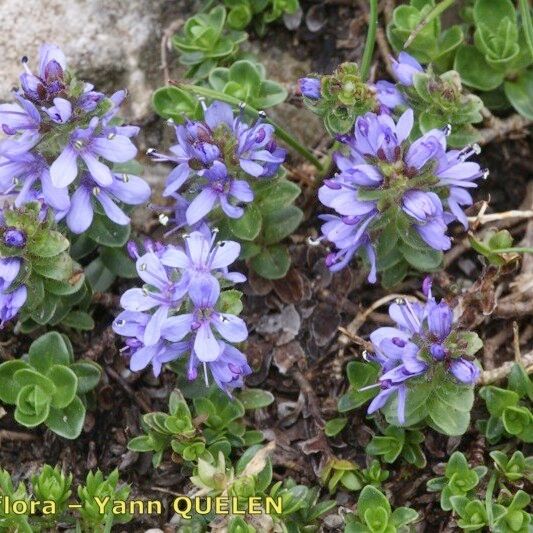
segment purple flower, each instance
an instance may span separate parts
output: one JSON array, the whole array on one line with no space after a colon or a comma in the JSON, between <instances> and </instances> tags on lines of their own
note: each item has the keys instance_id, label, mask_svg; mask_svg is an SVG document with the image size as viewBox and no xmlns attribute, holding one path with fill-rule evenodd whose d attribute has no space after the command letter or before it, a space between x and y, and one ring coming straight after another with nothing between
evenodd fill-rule
<instances>
[{"instance_id":1,"label":"purple flower","mask_svg":"<svg viewBox=\"0 0 533 533\"><path fill-rule=\"evenodd\" d=\"M480 374L480 370L475 364L470 361L461 358L453 360L450 364L450 372L454 375L456 379L463 383L470 385L475 384Z\"/></svg>"},{"instance_id":2,"label":"purple flower","mask_svg":"<svg viewBox=\"0 0 533 533\"><path fill-rule=\"evenodd\" d=\"M239 255L241 247L236 241L223 241L215 242L216 232L206 234L196 231L184 237L185 248L169 246L161 256L162 263L166 266L180 269L182 273L181 282L186 285L187 289L196 292L199 288L192 286L207 283L218 284L217 276L233 282L243 282L247 279L243 274L236 272L228 272L228 266L236 261Z\"/></svg>"},{"instance_id":3,"label":"purple flower","mask_svg":"<svg viewBox=\"0 0 533 533\"><path fill-rule=\"evenodd\" d=\"M320 217L328 222L322 226L323 237L333 243L336 248L328 257L327 262L332 270L343 268L362 245L371 246L379 237L385 226L383 219L389 224L398 219L412 226L429 248L440 251L451 248L451 241L447 234L448 224L457 219L466 226L467 220L461 207L473 203L467 189L477 186L474 181L485 175L477 163L465 161L473 154L479 151L477 146L468 147L463 150L446 151L446 134L440 130L431 130L411 143L407 140L413 129L414 113L409 108L395 121L390 115L369 113L357 119L352 135L346 135L338 140L345 146L333 156L339 171L319 188L318 197L322 204L333 209L338 216Z\"/></svg>"},{"instance_id":4,"label":"purple flower","mask_svg":"<svg viewBox=\"0 0 533 533\"><path fill-rule=\"evenodd\" d=\"M402 208L404 212L414 219L414 226L417 231L423 240L433 248L437 250L448 250L451 246L451 242L450 237L446 236L447 226L444 220L444 213L441 201L435 193L416 190L410 190L404 194L402 202Z\"/></svg>"},{"instance_id":5,"label":"purple flower","mask_svg":"<svg viewBox=\"0 0 533 533\"><path fill-rule=\"evenodd\" d=\"M472 362L466 359L463 353L464 343L461 339L461 332L454 328L452 311L445 301L437 302L431 293L431 283L424 284L428 297L426 304L401 299L389 306L389 314L396 326L379 328L369 335L375 352L366 359L379 363L381 374L376 385L371 385L365 390L379 385L380 391L368 407L368 415L383 408L394 395L398 395L397 410L397 418L402 425L405 421L405 406L413 378L427 375L429 370L439 365L454 379L463 384L473 385L479 375L479 368Z\"/></svg>"},{"instance_id":6,"label":"purple flower","mask_svg":"<svg viewBox=\"0 0 533 533\"><path fill-rule=\"evenodd\" d=\"M114 163L124 163L135 157L137 151L134 145L127 136L110 131L106 134L97 130L99 123L98 117L94 117L86 129L76 129L70 136L68 143L50 167L50 173L53 185L57 187L64 187L72 183L79 173L78 164L78 158L82 159L91 175L98 185L105 187L111 185L113 181L112 172L108 166L99 160L99 156Z\"/></svg>"},{"instance_id":7,"label":"purple flower","mask_svg":"<svg viewBox=\"0 0 533 533\"><path fill-rule=\"evenodd\" d=\"M190 226L205 218L218 204L228 217L233 218L239 218L243 215L244 211L242 207L233 204L237 202L250 203L253 199L253 191L247 182L243 180L237 180L228 175L226 165L216 160L211 167L203 172L203 176L208 181L204 184L200 193L196 196L187 209L186 214L187 221Z\"/></svg>"},{"instance_id":8,"label":"purple flower","mask_svg":"<svg viewBox=\"0 0 533 533\"><path fill-rule=\"evenodd\" d=\"M380 80L375 83L376 96L380 104L387 110L394 110L397 106L406 105L406 101L396 85L388 81Z\"/></svg>"},{"instance_id":9,"label":"purple flower","mask_svg":"<svg viewBox=\"0 0 533 533\"><path fill-rule=\"evenodd\" d=\"M222 338L230 342L242 342L248 337L247 327L242 319L232 314L218 312L215 308L220 292L219 286L208 282L198 283L189 293L194 308L193 312L176 316L169 319L174 337L178 341L184 338L187 334L192 333L194 338L193 345L195 354L202 363L216 360L222 351L220 345L213 331L213 327Z\"/></svg>"},{"instance_id":10,"label":"purple flower","mask_svg":"<svg viewBox=\"0 0 533 533\"><path fill-rule=\"evenodd\" d=\"M242 116L234 117L232 108L227 104L216 101L204 110L204 121L189 121L175 128L178 143L170 148L171 155L162 154L152 149L148 153L154 160L162 162L168 161L178 163L167 179L164 195L176 197L177 201L177 209L186 210L186 221L188 226L193 226L203 220L218 205L229 218L240 218L244 212L239 204L253 201L253 191L245 178L267 178L275 175L286 156L286 151L278 146L274 138L274 127L260 119L251 125L244 121ZM183 217L176 211L175 220L183 222Z\"/></svg>"},{"instance_id":11,"label":"purple flower","mask_svg":"<svg viewBox=\"0 0 533 533\"><path fill-rule=\"evenodd\" d=\"M3 327L6 322L14 318L26 301L27 297L27 291L26 286L22 285L15 288L12 285L19 273L23 262L18 258L0 258L0 327Z\"/></svg>"},{"instance_id":12,"label":"purple flower","mask_svg":"<svg viewBox=\"0 0 533 533\"><path fill-rule=\"evenodd\" d=\"M23 285L13 291L8 293L0 293L0 327L4 327L5 323L13 319L17 315L27 299L27 287Z\"/></svg>"},{"instance_id":13,"label":"purple flower","mask_svg":"<svg viewBox=\"0 0 533 533\"><path fill-rule=\"evenodd\" d=\"M126 343L126 350L130 358L130 369L136 372L143 370L151 363L155 377L160 374L163 364L175 360L185 353L189 348L188 342L168 342L165 337L169 330L164 324L161 330L161 337L155 344L145 345L143 341L146 329L150 321L151 315L145 313L129 311L123 311L113 323L113 330L117 333L127 338Z\"/></svg>"},{"instance_id":14,"label":"purple flower","mask_svg":"<svg viewBox=\"0 0 533 533\"><path fill-rule=\"evenodd\" d=\"M320 99L321 95L321 83L319 78L314 78L306 77L298 80L298 85L301 93L304 97L315 100Z\"/></svg>"},{"instance_id":15,"label":"purple flower","mask_svg":"<svg viewBox=\"0 0 533 533\"><path fill-rule=\"evenodd\" d=\"M252 373L251 369L247 362L245 355L233 346L222 341L218 341L221 348L219 356L216 360L208 363L213 377L219 388L229 393L230 390L237 387L242 387L244 384L243 378Z\"/></svg>"},{"instance_id":16,"label":"purple flower","mask_svg":"<svg viewBox=\"0 0 533 533\"><path fill-rule=\"evenodd\" d=\"M16 228L6 228L3 235L3 240L5 245L9 247L16 248L23 248L27 241L27 236L23 231Z\"/></svg>"},{"instance_id":17,"label":"purple flower","mask_svg":"<svg viewBox=\"0 0 533 533\"><path fill-rule=\"evenodd\" d=\"M39 137L38 133L41 126L41 117L37 109L34 104L14 92L13 95L19 104L4 104L0 105L0 123L5 134L12 135L23 132L30 132L36 141Z\"/></svg>"},{"instance_id":18,"label":"purple flower","mask_svg":"<svg viewBox=\"0 0 533 533\"><path fill-rule=\"evenodd\" d=\"M37 74L33 74L29 68L27 57L23 58L23 64L25 71L20 77L21 87L26 97L35 102L40 103L46 103L65 90L64 73L66 69L66 59L63 53L58 46L51 44L46 44L41 46L39 54L39 69Z\"/></svg>"},{"instance_id":19,"label":"purple flower","mask_svg":"<svg viewBox=\"0 0 533 533\"><path fill-rule=\"evenodd\" d=\"M141 178L130 174L120 174L112 173L112 183L107 186L102 186L95 182L92 175L88 173L83 173L78 187L72 196L70 207L67 212L66 222L70 230L77 234L83 233L91 226L94 215L94 203L99 204L109 219L120 225L129 225L130 219L118 205L117 201L130 205L139 205L145 203L149 198L151 193L149 185Z\"/></svg>"},{"instance_id":20,"label":"purple flower","mask_svg":"<svg viewBox=\"0 0 533 533\"><path fill-rule=\"evenodd\" d=\"M218 278L222 277L229 281L244 281L244 275L228 271L228 267L238 256L240 249L239 245L231 241L216 244L211 233L194 232L186 238L184 248L145 243L146 253L138 257L138 247L131 245L127 248L137 260L137 271L146 284L142 289L131 289L125 292L121 299L121 304L125 309L113 323L113 330L126 338L125 352L130 356L130 369L137 372L151 364L155 375L159 374L163 364L188 354L188 379L196 379L199 366L203 366L206 383L208 369L219 387L229 393L232 388L242 386L243 378L251 372L244 355L229 343L239 343L247 339L248 333L244 320L233 314L219 310L221 292Z\"/></svg>"},{"instance_id":21,"label":"purple flower","mask_svg":"<svg viewBox=\"0 0 533 533\"><path fill-rule=\"evenodd\" d=\"M423 68L418 61L406 52L400 52L398 59L391 58L393 72L395 76L402 85L407 86L413 86L413 76L418 72L423 72Z\"/></svg>"},{"instance_id":22,"label":"purple flower","mask_svg":"<svg viewBox=\"0 0 533 533\"><path fill-rule=\"evenodd\" d=\"M70 204L68 189L55 187L52 182L46 160L39 154L28 152L19 154L8 154L5 158L0 157L0 193L7 194L16 188L20 189L14 206L18 207L34 199L34 190L41 192L45 202L56 211L58 220L69 210Z\"/></svg>"},{"instance_id":23,"label":"purple flower","mask_svg":"<svg viewBox=\"0 0 533 533\"><path fill-rule=\"evenodd\" d=\"M171 309L179 307L186 292L186 287L170 277L169 273L161 261L160 254L150 251L137 259L136 266L139 277L147 284L142 288L133 288L126 291L121 298L121 306L128 311L142 312L155 309L146 326L143 339L144 344L148 346L156 344L160 340L162 329Z\"/></svg>"}]
</instances>

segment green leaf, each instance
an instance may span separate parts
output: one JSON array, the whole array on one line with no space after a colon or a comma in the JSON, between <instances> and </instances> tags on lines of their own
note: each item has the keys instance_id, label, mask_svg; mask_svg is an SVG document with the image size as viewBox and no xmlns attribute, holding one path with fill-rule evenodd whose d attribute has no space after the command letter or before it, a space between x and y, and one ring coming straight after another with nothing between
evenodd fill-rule
<instances>
[{"instance_id":1,"label":"green leaf","mask_svg":"<svg viewBox=\"0 0 533 533\"><path fill-rule=\"evenodd\" d=\"M291 205L275 211L271 211L263 214L263 242L267 244L274 244L279 242L294 232L300 224L303 218L303 212L296 206Z\"/></svg>"},{"instance_id":2,"label":"green leaf","mask_svg":"<svg viewBox=\"0 0 533 533\"><path fill-rule=\"evenodd\" d=\"M326 436L331 437L335 436L341 432L347 424L348 419L343 417L341 418L335 418L328 421L327 422L324 429Z\"/></svg>"},{"instance_id":3,"label":"green leaf","mask_svg":"<svg viewBox=\"0 0 533 533\"><path fill-rule=\"evenodd\" d=\"M287 247L280 244L262 248L261 252L250 259L250 266L261 276L267 279L279 279L284 277L287 273L289 269L291 260Z\"/></svg>"},{"instance_id":4,"label":"green leaf","mask_svg":"<svg viewBox=\"0 0 533 533\"><path fill-rule=\"evenodd\" d=\"M35 340L31 345L29 349L29 355L28 360L31 365L40 372L46 373L49 368L56 364L65 365L69 366L70 360L68 348L62 336L56 332L49 332Z\"/></svg>"},{"instance_id":5,"label":"green leaf","mask_svg":"<svg viewBox=\"0 0 533 533\"><path fill-rule=\"evenodd\" d=\"M77 375L78 383L77 394L84 394L95 388L99 383L101 376L101 370L98 364L88 360L83 361L78 361L70 365L70 369Z\"/></svg>"},{"instance_id":6,"label":"green leaf","mask_svg":"<svg viewBox=\"0 0 533 533\"><path fill-rule=\"evenodd\" d=\"M73 275L73 262L70 256L65 252L51 258L41 259L34 259L32 262L32 269L43 277L59 281L66 281Z\"/></svg>"},{"instance_id":7,"label":"green leaf","mask_svg":"<svg viewBox=\"0 0 533 533\"><path fill-rule=\"evenodd\" d=\"M519 74L517 78L513 80L509 80L505 81L504 86L505 93L514 108L523 116L528 119L533 120L533 70L529 70Z\"/></svg>"},{"instance_id":8,"label":"green leaf","mask_svg":"<svg viewBox=\"0 0 533 533\"><path fill-rule=\"evenodd\" d=\"M51 403L54 408L62 409L71 403L76 393L78 383L76 375L72 370L65 366L61 365L53 365L48 371L46 375L54 384L56 389L52 396Z\"/></svg>"},{"instance_id":9,"label":"green leaf","mask_svg":"<svg viewBox=\"0 0 533 533\"><path fill-rule=\"evenodd\" d=\"M52 381L44 375L31 368L23 368L14 373L14 379L20 388L21 387L31 386L40 388L47 395L55 395L56 387L53 381Z\"/></svg>"},{"instance_id":10,"label":"green leaf","mask_svg":"<svg viewBox=\"0 0 533 533\"><path fill-rule=\"evenodd\" d=\"M122 278L135 279L138 275L135 267L135 263L125 252L123 248L113 248L105 247L100 250L99 256L105 267L115 275Z\"/></svg>"},{"instance_id":11,"label":"green leaf","mask_svg":"<svg viewBox=\"0 0 533 533\"><path fill-rule=\"evenodd\" d=\"M460 74L462 82L466 85L484 91L490 91L496 89L504 80L504 74L495 70L489 65L482 54L473 46L464 45L459 48L455 57L454 68Z\"/></svg>"},{"instance_id":12,"label":"green leaf","mask_svg":"<svg viewBox=\"0 0 533 533\"><path fill-rule=\"evenodd\" d=\"M132 451L139 452L149 452L154 450L154 445L151 437L146 435L142 435L134 438L129 441L127 445L128 449Z\"/></svg>"},{"instance_id":13,"label":"green leaf","mask_svg":"<svg viewBox=\"0 0 533 533\"><path fill-rule=\"evenodd\" d=\"M100 245L111 247L121 247L125 245L129 238L131 229L130 225L117 225L104 215L96 214L92 224L87 232L88 236Z\"/></svg>"},{"instance_id":14,"label":"green leaf","mask_svg":"<svg viewBox=\"0 0 533 533\"><path fill-rule=\"evenodd\" d=\"M85 418L85 407L79 397L75 396L72 402L67 407L60 409L51 408L48 418L46 420L45 425L60 436L69 439L75 439L80 435Z\"/></svg>"},{"instance_id":15,"label":"green leaf","mask_svg":"<svg viewBox=\"0 0 533 533\"><path fill-rule=\"evenodd\" d=\"M54 231L48 231L42 230L37 233L32 240L31 245L31 250L32 254L41 257L52 257L58 255L62 252L67 250L70 244L68 240L58 232Z\"/></svg>"},{"instance_id":16,"label":"green leaf","mask_svg":"<svg viewBox=\"0 0 533 533\"><path fill-rule=\"evenodd\" d=\"M428 402L428 413L434 427L440 432L450 436L458 436L464 434L468 428L470 421L470 412L452 408L448 405L438 399L436 395L433 395Z\"/></svg>"},{"instance_id":17,"label":"green leaf","mask_svg":"<svg viewBox=\"0 0 533 533\"><path fill-rule=\"evenodd\" d=\"M94 321L91 316L87 313L83 311L71 311L62 321L62 325L78 330L85 331L89 331L94 329L95 325Z\"/></svg>"},{"instance_id":18,"label":"green leaf","mask_svg":"<svg viewBox=\"0 0 533 533\"><path fill-rule=\"evenodd\" d=\"M480 396L486 401L487 409L492 416L497 417L501 417L504 410L508 407L517 405L519 401L519 397L516 392L503 389L492 386L487 386L480 389Z\"/></svg>"},{"instance_id":19,"label":"green leaf","mask_svg":"<svg viewBox=\"0 0 533 533\"><path fill-rule=\"evenodd\" d=\"M399 247L403 256L409 264L418 270L424 272L435 270L441 266L443 257L443 253L432 249L428 247L424 250L416 249L406 245L404 245Z\"/></svg>"},{"instance_id":20,"label":"green leaf","mask_svg":"<svg viewBox=\"0 0 533 533\"><path fill-rule=\"evenodd\" d=\"M379 392L377 387L368 389L362 392L358 389L377 383L379 371L378 366L372 363L364 363L357 361L353 361L347 364L347 374L350 385L350 390L344 395L339 398L338 405L338 409L340 413L352 410L364 404L375 396Z\"/></svg>"},{"instance_id":21,"label":"green leaf","mask_svg":"<svg viewBox=\"0 0 533 533\"><path fill-rule=\"evenodd\" d=\"M0 400L7 404L15 404L20 387L14 380L14 374L21 369L28 369L29 365L21 360L11 360L0 364Z\"/></svg>"},{"instance_id":22,"label":"green leaf","mask_svg":"<svg viewBox=\"0 0 533 533\"><path fill-rule=\"evenodd\" d=\"M228 226L231 232L239 239L247 241L253 241L260 232L262 224L262 216L260 210L253 204L248 204L244 211L243 216L237 219L230 218L228 221Z\"/></svg>"},{"instance_id":23,"label":"green leaf","mask_svg":"<svg viewBox=\"0 0 533 533\"><path fill-rule=\"evenodd\" d=\"M20 389L16 401L17 406L14 413L14 418L18 423L27 427L35 427L45 421L49 415L50 405L48 401L43 401L45 398L40 391L33 386L29 385ZM35 402L36 396L40 396L38 402Z\"/></svg>"},{"instance_id":24,"label":"green leaf","mask_svg":"<svg viewBox=\"0 0 533 533\"><path fill-rule=\"evenodd\" d=\"M256 192L255 202L262 213L278 210L283 207L289 206L301 193L300 187L296 184L284 178L260 183L262 188L258 190L258 186L253 187Z\"/></svg>"},{"instance_id":25,"label":"green leaf","mask_svg":"<svg viewBox=\"0 0 533 533\"><path fill-rule=\"evenodd\" d=\"M511 0L476 0L474 6L473 15L476 26L482 24L488 27L494 34L498 29L502 20L507 18L515 22L516 16L515 8Z\"/></svg>"},{"instance_id":26,"label":"green leaf","mask_svg":"<svg viewBox=\"0 0 533 533\"><path fill-rule=\"evenodd\" d=\"M243 305L241 300L242 294L240 291L233 289L223 291L220 295L219 301L217 305L217 309L222 312L231 314L235 315L239 315L243 309Z\"/></svg>"},{"instance_id":27,"label":"green leaf","mask_svg":"<svg viewBox=\"0 0 533 533\"><path fill-rule=\"evenodd\" d=\"M258 409L266 407L274 402L274 397L271 392L265 390L259 389L248 389L248 388L241 391L236 397L243 405L246 410Z\"/></svg>"},{"instance_id":28,"label":"green leaf","mask_svg":"<svg viewBox=\"0 0 533 533\"><path fill-rule=\"evenodd\" d=\"M44 279L44 287L47 292L60 296L67 296L76 293L83 285L85 280L85 276L80 266L80 271L72 276L66 281L60 281L49 279Z\"/></svg>"},{"instance_id":29,"label":"green leaf","mask_svg":"<svg viewBox=\"0 0 533 533\"><path fill-rule=\"evenodd\" d=\"M398 528L407 524L414 522L418 517L418 512L413 509L405 507L399 507L392 512L391 519L392 523Z\"/></svg>"},{"instance_id":30,"label":"green leaf","mask_svg":"<svg viewBox=\"0 0 533 533\"><path fill-rule=\"evenodd\" d=\"M357 506L357 514L363 521L368 510L382 508L388 517L391 513L391 506L384 494L372 485L367 485L362 490L358 499Z\"/></svg>"},{"instance_id":31,"label":"green leaf","mask_svg":"<svg viewBox=\"0 0 533 533\"><path fill-rule=\"evenodd\" d=\"M200 105L198 100L185 91L176 87L171 86L157 89L152 96L152 104L157 114L165 118L171 118L177 123L182 123L185 116L191 119L200 118Z\"/></svg>"},{"instance_id":32,"label":"green leaf","mask_svg":"<svg viewBox=\"0 0 533 533\"><path fill-rule=\"evenodd\" d=\"M95 292L104 292L108 290L116 278L116 275L107 268L99 257L98 257L87 266L85 271L87 279Z\"/></svg>"}]
</instances>

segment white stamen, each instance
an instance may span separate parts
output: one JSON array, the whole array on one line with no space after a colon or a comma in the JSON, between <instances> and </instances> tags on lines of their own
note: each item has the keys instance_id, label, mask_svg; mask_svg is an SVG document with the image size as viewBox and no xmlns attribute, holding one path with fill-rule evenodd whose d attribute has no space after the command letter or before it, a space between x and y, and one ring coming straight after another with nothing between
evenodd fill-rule
<instances>
[{"instance_id":1,"label":"white stamen","mask_svg":"<svg viewBox=\"0 0 533 533\"><path fill-rule=\"evenodd\" d=\"M84 144L82 140L76 140L74 143L74 147L79 150L82 148L83 148Z\"/></svg>"},{"instance_id":2,"label":"white stamen","mask_svg":"<svg viewBox=\"0 0 533 533\"><path fill-rule=\"evenodd\" d=\"M128 183L130 178L128 174L124 173L123 175L122 173L122 180L124 183Z\"/></svg>"},{"instance_id":3,"label":"white stamen","mask_svg":"<svg viewBox=\"0 0 533 533\"><path fill-rule=\"evenodd\" d=\"M207 366L205 362L203 363L204 373L206 387L210 386L209 385L207 370Z\"/></svg>"},{"instance_id":4,"label":"white stamen","mask_svg":"<svg viewBox=\"0 0 533 533\"><path fill-rule=\"evenodd\" d=\"M482 178L485 180L487 179L490 173L489 169L485 169L483 172Z\"/></svg>"},{"instance_id":5,"label":"white stamen","mask_svg":"<svg viewBox=\"0 0 533 533\"><path fill-rule=\"evenodd\" d=\"M154 148L149 148L148 150L147 148L146 155L150 156L154 154L156 151L156 149Z\"/></svg>"},{"instance_id":6,"label":"white stamen","mask_svg":"<svg viewBox=\"0 0 533 533\"><path fill-rule=\"evenodd\" d=\"M92 190L92 192L94 196L98 196L100 194L101 190L99 187L95 186Z\"/></svg>"},{"instance_id":7,"label":"white stamen","mask_svg":"<svg viewBox=\"0 0 533 533\"><path fill-rule=\"evenodd\" d=\"M146 263L143 263L139 266L139 270L144 271L148 270L147 269L147 267Z\"/></svg>"},{"instance_id":8,"label":"white stamen","mask_svg":"<svg viewBox=\"0 0 533 533\"><path fill-rule=\"evenodd\" d=\"M111 132L107 135L107 139L110 140L114 139L116 136L117 135L113 132Z\"/></svg>"},{"instance_id":9,"label":"white stamen","mask_svg":"<svg viewBox=\"0 0 533 533\"><path fill-rule=\"evenodd\" d=\"M166 214L162 213L161 213L158 218L160 223L164 226L166 226L168 223L169 222L169 218Z\"/></svg>"},{"instance_id":10,"label":"white stamen","mask_svg":"<svg viewBox=\"0 0 533 533\"><path fill-rule=\"evenodd\" d=\"M307 244L314 247L319 246L322 240L322 238L321 237L317 238L314 238L310 236L306 239Z\"/></svg>"},{"instance_id":11,"label":"white stamen","mask_svg":"<svg viewBox=\"0 0 533 533\"><path fill-rule=\"evenodd\" d=\"M115 321L115 324L117 327L121 327L125 325L125 320L120 319Z\"/></svg>"},{"instance_id":12,"label":"white stamen","mask_svg":"<svg viewBox=\"0 0 533 533\"><path fill-rule=\"evenodd\" d=\"M450 135L452 131L452 127L451 124L446 124L442 130L446 137Z\"/></svg>"}]
</instances>

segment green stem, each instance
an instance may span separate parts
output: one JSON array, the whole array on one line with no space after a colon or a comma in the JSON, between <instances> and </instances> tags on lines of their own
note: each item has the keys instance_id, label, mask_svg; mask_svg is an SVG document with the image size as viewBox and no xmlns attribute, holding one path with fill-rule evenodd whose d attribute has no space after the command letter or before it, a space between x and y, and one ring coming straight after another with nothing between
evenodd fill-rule
<instances>
[{"instance_id":1,"label":"green stem","mask_svg":"<svg viewBox=\"0 0 533 533\"><path fill-rule=\"evenodd\" d=\"M533 253L533 248L523 247L510 247L512 248L507 248L497 249L491 250L491 252L496 253Z\"/></svg>"},{"instance_id":2,"label":"green stem","mask_svg":"<svg viewBox=\"0 0 533 533\"><path fill-rule=\"evenodd\" d=\"M429 12L427 16L422 19L409 36L404 44L404 48L408 48L409 46L426 25L433 21L437 17L441 15L444 11L454 4L455 0L444 0L438 4Z\"/></svg>"},{"instance_id":3,"label":"green stem","mask_svg":"<svg viewBox=\"0 0 533 533\"><path fill-rule=\"evenodd\" d=\"M293 136L272 120L267 117L263 119L275 128L276 135L279 138L314 165L319 170L323 169L322 165L318 159L307 149L298 142ZM189 91L195 94L216 100L222 101L235 106L241 105L241 100L232 96L204 87L189 84L185 84L177 82L175 85L184 90ZM246 114L256 118L260 117L259 111L247 104L242 111Z\"/></svg>"},{"instance_id":4,"label":"green stem","mask_svg":"<svg viewBox=\"0 0 533 533\"><path fill-rule=\"evenodd\" d=\"M531 55L533 58L533 24L528 0L519 0L519 5L522 22L523 27L526 40Z\"/></svg>"},{"instance_id":5,"label":"green stem","mask_svg":"<svg viewBox=\"0 0 533 533\"><path fill-rule=\"evenodd\" d=\"M360 70L362 79L365 82L368 78L375 44L378 20L378 0L370 0L370 10L367 35L364 52L362 57Z\"/></svg>"},{"instance_id":6,"label":"green stem","mask_svg":"<svg viewBox=\"0 0 533 533\"><path fill-rule=\"evenodd\" d=\"M487 514L488 524L489 528L491 528L493 524L492 500L492 499L497 476L496 472L493 472L488 484L485 496L485 509Z\"/></svg>"}]
</instances>

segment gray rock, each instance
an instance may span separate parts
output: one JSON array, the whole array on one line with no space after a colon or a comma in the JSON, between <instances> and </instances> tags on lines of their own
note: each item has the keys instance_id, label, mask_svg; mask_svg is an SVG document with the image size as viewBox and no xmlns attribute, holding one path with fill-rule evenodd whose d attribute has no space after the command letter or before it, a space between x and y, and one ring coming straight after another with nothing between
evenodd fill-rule
<instances>
[{"instance_id":1,"label":"gray rock","mask_svg":"<svg viewBox=\"0 0 533 533\"><path fill-rule=\"evenodd\" d=\"M130 93L125 112L129 120L140 121L150 113L150 101L152 90L163 83L160 65L160 42L165 27L173 21L188 14L192 10L193 2L188 0L175 1L161 0L115 0L111 2L102 0L1 0L0 35L1 63L0 100L10 100L10 89L18 84L18 75L21 70L20 58L25 55L29 57L29 65L36 69L39 46L44 42L54 43L62 47L69 63L79 74L81 78L94 83L98 89L108 92L127 87Z\"/></svg>"}]
</instances>

